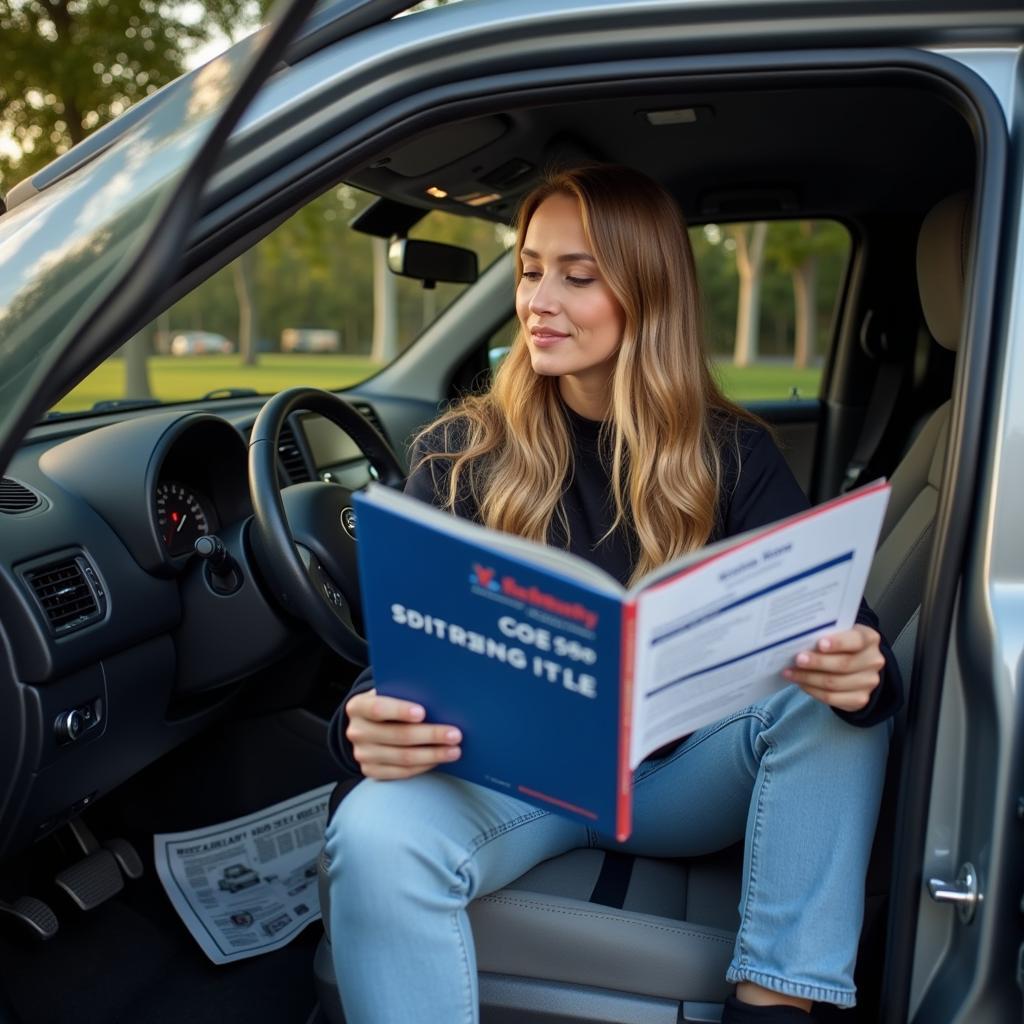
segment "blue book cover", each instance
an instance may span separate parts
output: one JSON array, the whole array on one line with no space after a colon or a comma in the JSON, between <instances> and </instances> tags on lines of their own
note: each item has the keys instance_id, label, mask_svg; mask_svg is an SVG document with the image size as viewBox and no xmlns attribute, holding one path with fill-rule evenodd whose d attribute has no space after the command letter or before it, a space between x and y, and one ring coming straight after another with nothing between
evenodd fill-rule
<instances>
[{"instance_id":1,"label":"blue book cover","mask_svg":"<svg viewBox=\"0 0 1024 1024\"><path fill-rule=\"evenodd\" d=\"M492 531L441 512L413 498L374 485L355 496L362 600L375 683L379 693L418 702L426 708L428 721L456 725L463 733L461 760L438 768L565 815L604 833L625 838L630 831L629 696L623 694L623 620L622 587L608 575L568 554Z\"/></svg>"},{"instance_id":2,"label":"blue book cover","mask_svg":"<svg viewBox=\"0 0 1024 1024\"><path fill-rule=\"evenodd\" d=\"M889 486L881 480L795 515L694 551L657 568L627 590L609 575L576 555L481 527L378 484L355 496L361 588L371 660L378 692L423 704L429 721L457 726L463 732L462 759L440 769L564 814L622 842L631 832L633 766L663 745L789 685L781 673L792 658L831 630L845 630L854 623L888 498Z\"/></svg>"}]
</instances>

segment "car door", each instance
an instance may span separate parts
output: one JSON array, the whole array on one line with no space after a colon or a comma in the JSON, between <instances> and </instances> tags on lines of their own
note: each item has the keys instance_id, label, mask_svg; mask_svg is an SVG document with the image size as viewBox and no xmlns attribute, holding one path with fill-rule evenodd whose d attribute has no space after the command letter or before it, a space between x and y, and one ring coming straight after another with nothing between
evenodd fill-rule
<instances>
[{"instance_id":1,"label":"car door","mask_svg":"<svg viewBox=\"0 0 1024 1024\"><path fill-rule=\"evenodd\" d=\"M28 426L127 337L136 321L173 278L189 231L197 215L201 190L231 129L280 58L313 7L313 0L285 0L272 14L269 26L150 99L145 117L128 119L128 130L98 147L95 141L84 146L86 166L76 169L74 152L60 162L69 169L40 192L18 186L11 195L29 196L0 219L0 471ZM334 6L331 26L336 39L386 19L409 5L398 0L351 0Z\"/></svg>"},{"instance_id":2,"label":"car door","mask_svg":"<svg viewBox=\"0 0 1024 1024\"><path fill-rule=\"evenodd\" d=\"M267 27L146 102L144 116L131 117L60 161L11 191L7 211L0 218L0 475L28 429L53 403L130 335L136 322L175 274L199 205L199 195L228 133L307 17L313 0L289 0L274 12ZM34 768L36 751L26 748L26 708L16 685L7 685L9 665L5 656L0 679L0 821L17 814L25 779ZM408 5L394 0L342 0L334 9L333 30L341 36L385 19ZM305 27L306 38L319 29L315 18Z\"/></svg>"},{"instance_id":3,"label":"car door","mask_svg":"<svg viewBox=\"0 0 1024 1024\"><path fill-rule=\"evenodd\" d=\"M988 177L992 189L975 208L973 278L967 284L960 369L954 397L954 444L947 459L930 589L922 609L922 621L951 612L948 645L919 646L908 717L911 727L904 750L900 853L895 875L889 934L888 992L884 1020L997 1022L1021 1019L1024 982L1024 931L1021 912L1024 886L1024 769L1020 683L1024 635L1024 546L1020 544L1019 516L1024 498L1024 448L1021 323L1024 312L1020 142L1011 138L1006 179ZM986 82L1014 136L1019 133L1020 49L948 52L948 56L967 65ZM1005 196L1006 239L997 260L992 243L999 202ZM953 524L962 517L962 557Z\"/></svg>"}]
</instances>

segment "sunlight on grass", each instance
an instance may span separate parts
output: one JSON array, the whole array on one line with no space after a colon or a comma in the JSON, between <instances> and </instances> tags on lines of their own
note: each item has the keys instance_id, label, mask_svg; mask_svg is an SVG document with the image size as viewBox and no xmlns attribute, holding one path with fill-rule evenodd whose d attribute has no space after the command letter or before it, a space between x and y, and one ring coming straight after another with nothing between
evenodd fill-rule
<instances>
[{"instance_id":1,"label":"sunlight on grass","mask_svg":"<svg viewBox=\"0 0 1024 1024\"><path fill-rule=\"evenodd\" d=\"M380 368L377 363L365 357L337 355L300 355L269 353L260 356L257 366L243 366L239 355L217 355L180 357L154 356L148 360L149 376L153 397L164 402L186 401L199 398L215 389L228 388L250 388L262 394L270 394L289 387L304 385L334 390L351 386L369 377ZM73 411L89 409L96 401L124 398L124 363L112 358L102 364L53 408L57 411Z\"/></svg>"},{"instance_id":2,"label":"sunlight on grass","mask_svg":"<svg viewBox=\"0 0 1024 1024\"><path fill-rule=\"evenodd\" d=\"M152 356L148 362L150 384L154 398L164 402L196 400L217 388L250 388L261 394L271 394L289 387L303 385L335 390L353 386L374 374L380 367L367 357L330 354L296 354L264 353L256 366L243 366L239 355L211 355L182 357ZM726 393L737 402L789 399L795 386L801 398L813 398L819 393L821 368L798 369L784 363L766 363L740 368L724 362L716 364L716 372ZM57 411L78 411L90 409L98 401L124 398L124 363L119 359L109 359L53 407Z\"/></svg>"},{"instance_id":3,"label":"sunlight on grass","mask_svg":"<svg viewBox=\"0 0 1024 1024\"><path fill-rule=\"evenodd\" d=\"M740 403L762 400L784 400L792 398L794 386L800 398L814 398L819 395L822 371L821 366L801 369L785 363L756 364L748 367L737 367L730 363L715 363L715 369L721 386L728 397Z\"/></svg>"}]
</instances>

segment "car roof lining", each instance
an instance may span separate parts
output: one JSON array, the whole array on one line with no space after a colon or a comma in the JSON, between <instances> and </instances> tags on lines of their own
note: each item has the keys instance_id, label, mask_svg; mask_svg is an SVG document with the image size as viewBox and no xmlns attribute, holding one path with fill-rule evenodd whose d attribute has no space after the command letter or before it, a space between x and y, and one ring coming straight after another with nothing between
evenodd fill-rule
<instances>
[{"instance_id":1,"label":"car roof lining","mask_svg":"<svg viewBox=\"0 0 1024 1024\"><path fill-rule=\"evenodd\" d=\"M437 173L411 179L388 172L383 158L420 136L437 139L436 128L498 113L512 120L511 130L480 153L449 160L444 168L449 182L473 174L474 158L491 157L495 167L511 153L528 153L556 138L565 146L564 135L543 134L543 126L586 105L654 105L742 92L755 94L743 104L755 111L757 92L773 95L770 112L761 105L761 118L790 128L777 134L773 168L788 160L790 180L805 183L797 197L802 207L789 216L835 218L853 228L877 217L916 223L939 197L972 184L986 130L979 125L970 77L951 63L918 51L870 50L859 53L781 55L767 70L738 57L739 69L708 69L706 61L692 71L675 61L647 61L645 75L636 64L592 67L584 80L568 80L550 69L535 69L515 82L475 80L468 94L444 85L376 113L359 137L344 131L335 136L334 153L315 139L313 151L296 150L287 164L266 171L258 189L251 185L252 161L248 153L231 154L198 225L178 281L166 293L161 308L180 298L323 192L343 181L410 206L510 221L514 200L507 210L470 209L450 199L433 200L423 193ZM744 200L713 219L719 222L780 216L761 202L764 194L751 189L751 150L769 130L755 117L754 129L737 141L722 133L720 158L712 166L710 148L676 155L677 168L668 175L642 151L629 154L627 161L659 178L677 198L691 224L712 219L694 216L694 196L738 182L745 189ZM827 157L801 163L791 148L788 158L781 143L798 135L798 126L813 133ZM576 132L568 142L581 157L594 157ZM852 131L857 124L870 126L858 139ZM843 114L849 131L836 128Z\"/></svg>"},{"instance_id":2,"label":"car roof lining","mask_svg":"<svg viewBox=\"0 0 1024 1024\"><path fill-rule=\"evenodd\" d=\"M664 91L633 90L627 95L522 106L438 126L401 143L346 178L351 184L406 204L509 222L521 197L550 168L591 161L626 163L642 168L671 190L690 222L796 215L855 219L866 213L924 211L942 196L971 184L975 161L974 139L964 116L934 90L911 84L796 84L765 89L763 80L726 87ZM695 108L697 118L689 123L652 126L644 112ZM506 188L494 185L494 172L511 164L530 168ZM502 198L475 209L451 197L499 192ZM460 152L452 148L455 127L480 143ZM442 189L448 197L431 198L426 189Z\"/></svg>"}]
</instances>

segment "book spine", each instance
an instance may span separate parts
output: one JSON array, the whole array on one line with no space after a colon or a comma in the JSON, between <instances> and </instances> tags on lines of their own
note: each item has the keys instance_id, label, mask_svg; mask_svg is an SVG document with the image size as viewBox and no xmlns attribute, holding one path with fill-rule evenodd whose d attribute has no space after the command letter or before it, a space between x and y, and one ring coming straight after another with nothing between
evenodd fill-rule
<instances>
[{"instance_id":1,"label":"book spine","mask_svg":"<svg viewBox=\"0 0 1024 1024\"><path fill-rule=\"evenodd\" d=\"M616 817L616 839L622 843L628 838L632 829L632 787L631 748L633 717L633 702L636 620L636 601L632 600L623 606L620 646L620 707L618 781Z\"/></svg>"}]
</instances>

